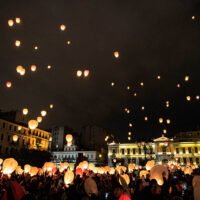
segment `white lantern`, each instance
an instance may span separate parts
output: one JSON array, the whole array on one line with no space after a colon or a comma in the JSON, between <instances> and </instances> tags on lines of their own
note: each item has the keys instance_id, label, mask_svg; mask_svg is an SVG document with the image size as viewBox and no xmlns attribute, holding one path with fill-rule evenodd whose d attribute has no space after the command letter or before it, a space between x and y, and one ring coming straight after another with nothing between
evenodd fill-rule
<instances>
[{"instance_id":1,"label":"white lantern","mask_svg":"<svg viewBox=\"0 0 200 200\"><path fill-rule=\"evenodd\" d=\"M76 75L78 76L76 77L81 77L83 72L81 70L77 70Z\"/></svg>"},{"instance_id":2,"label":"white lantern","mask_svg":"<svg viewBox=\"0 0 200 200\"><path fill-rule=\"evenodd\" d=\"M18 47L21 45L21 41L20 40L16 40L15 42L15 46Z\"/></svg>"},{"instance_id":3,"label":"white lantern","mask_svg":"<svg viewBox=\"0 0 200 200\"><path fill-rule=\"evenodd\" d=\"M16 142L18 141L18 135L13 135L13 141Z\"/></svg>"},{"instance_id":4,"label":"white lantern","mask_svg":"<svg viewBox=\"0 0 200 200\"><path fill-rule=\"evenodd\" d=\"M27 115L29 111L27 108L24 108L22 111L23 115Z\"/></svg>"},{"instance_id":5,"label":"white lantern","mask_svg":"<svg viewBox=\"0 0 200 200\"><path fill-rule=\"evenodd\" d=\"M70 134L67 134L66 137L66 141L68 142L72 142L73 138L74 137Z\"/></svg>"},{"instance_id":6,"label":"white lantern","mask_svg":"<svg viewBox=\"0 0 200 200\"><path fill-rule=\"evenodd\" d=\"M38 123L41 123L42 122L42 118L43 117L39 116L37 118Z\"/></svg>"},{"instance_id":7,"label":"white lantern","mask_svg":"<svg viewBox=\"0 0 200 200\"><path fill-rule=\"evenodd\" d=\"M37 66L35 65L31 65L31 71L34 72L37 70Z\"/></svg>"},{"instance_id":8,"label":"white lantern","mask_svg":"<svg viewBox=\"0 0 200 200\"><path fill-rule=\"evenodd\" d=\"M44 110L42 111L41 112L42 117L45 117L47 115L47 111Z\"/></svg>"},{"instance_id":9,"label":"white lantern","mask_svg":"<svg viewBox=\"0 0 200 200\"><path fill-rule=\"evenodd\" d=\"M28 127L32 130L36 129L38 126L38 121L34 120L30 120L28 123Z\"/></svg>"},{"instance_id":10,"label":"white lantern","mask_svg":"<svg viewBox=\"0 0 200 200\"><path fill-rule=\"evenodd\" d=\"M89 70L84 70L84 77L88 77L90 72Z\"/></svg>"},{"instance_id":11,"label":"white lantern","mask_svg":"<svg viewBox=\"0 0 200 200\"><path fill-rule=\"evenodd\" d=\"M12 82L8 81L7 83L6 81L6 86L7 88L11 88L12 86Z\"/></svg>"},{"instance_id":12,"label":"white lantern","mask_svg":"<svg viewBox=\"0 0 200 200\"><path fill-rule=\"evenodd\" d=\"M12 27L14 25L14 21L11 19L9 19L8 22L8 26Z\"/></svg>"},{"instance_id":13,"label":"white lantern","mask_svg":"<svg viewBox=\"0 0 200 200\"><path fill-rule=\"evenodd\" d=\"M63 23L61 26L60 24L60 30L63 31L67 28L66 27Z\"/></svg>"},{"instance_id":14,"label":"white lantern","mask_svg":"<svg viewBox=\"0 0 200 200\"><path fill-rule=\"evenodd\" d=\"M21 23L21 19L18 17L16 17L15 20L16 23L19 24Z\"/></svg>"},{"instance_id":15,"label":"white lantern","mask_svg":"<svg viewBox=\"0 0 200 200\"><path fill-rule=\"evenodd\" d=\"M115 58L119 58L119 53L120 52L116 51L113 53Z\"/></svg>"}]
</instances>

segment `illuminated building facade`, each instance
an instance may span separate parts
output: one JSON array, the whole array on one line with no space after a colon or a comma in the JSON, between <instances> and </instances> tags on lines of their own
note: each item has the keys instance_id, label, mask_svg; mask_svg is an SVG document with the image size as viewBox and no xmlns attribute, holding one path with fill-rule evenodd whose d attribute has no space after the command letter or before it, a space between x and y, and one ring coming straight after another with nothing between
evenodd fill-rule
<instances>
[{"instance_id":1,"label":"illuminated building facade","mask_svg":"<svg viewBox=\"0 0 200 200\"><path fill-rule=\"evenodd\" d=\"M31 130L26 126L19 123L16 123L8 121L4 119L0 119L0 152L1 156L8 156L13 154L17 154L22 148L33 149L42 150L46 150L50 149L51 142L50 141L51 137L51 133L48 132L40 129Z\"/></svg>"},{"instance_id":2,"label":"illuminated building facade","mask_svg":"<svg viewBox=\"0 0 200 200\"><path fill-rule=\"evenodd\" d=\"M116 164L114 163L118 163L127 164L132 162L134 163L141 164L141 163L151 159L155 159L157 163L164 163L170 161L175 161L183 165L189 162L192 163L200 164L200 131L194 131L196 132L191 132L179 133L172 139L163 136L154 140L149 143L141 142L143 143L126 143L128 144L112 143L108 144L108 164L111 166Z\"/></svg>"}]
</instances>

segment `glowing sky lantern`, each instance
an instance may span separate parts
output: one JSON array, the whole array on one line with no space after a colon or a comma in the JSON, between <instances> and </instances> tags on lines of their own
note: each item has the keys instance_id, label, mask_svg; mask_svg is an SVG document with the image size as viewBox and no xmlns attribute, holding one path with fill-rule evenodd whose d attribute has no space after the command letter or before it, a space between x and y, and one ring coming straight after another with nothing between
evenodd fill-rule
<instances>
[{"instance_id":1,"label":"glowing sky lantern","mask_svg":"<svg viewBox=\"0 0 200 200\"><path fill-rule=\"evenodd\" d=\"M124 185L124 180L127 185L129 185L130 181L130 179L128 175L126 174L122 174L124 175L120 175L119 182L121 185Z\"/></svg>"},{"instance_id":2,"label":"glowing sky lantern","mask_svg":"<svg viewBox=\"0 0 200 200\"><path fill-rule=\"evenodd\" d=\"M63 162L65 163L61 163L59 169L59 170L61 173L66 169L70 166L69 165L68 162Z\"/></svg>"},{"instance_id":3,"label":"glowing sky lantern","mask_svg":"<svg viewBox=\"0 0 200 200\"><path fill-rule=\"evenodd\" d=\"M88 166L88 168L90 171L94 171L93 170L95 167L96 166L92 163L91 162Z\"/></svg>"},{"instance_id":4,"label":"glowing sky lantern","mask_svg":"<svg viewBox=\"0 0 200 200\"><path fill-rule=\"evenodd\" d=\"M133 134L129 131L128 134L129 135Z\"/></svg>"},{"instance_id":5,"label":"glowing sky lantern","mask_svg":"<svg viewBox=\"0 0 200 200\"><path fill-rule=\"evenodd\" d=\"M24 165L24 171L25 173L29 173L31 169L31 166L29 164L25 164L27 165Z\"/></svg>"},{"instance_id":6,"label":"glowing sky lantern","mask_svg":"<svg viewBox=\"0 0 200 200\"><path fill-rule=\"evenodd\" d=\"M196 100L199 100L200 98L200 96L198 95L196 95Z\"/></svg>"},{"instance_id":7,"label":"glowing sky lantern","mask_svg":"<svg viewBox=\"0 0 200 200\"><path fill-rule=\"evenodd\" d=\"M145 107L143 106L142 105L141 110L145 110Z\"/></svg>"},{"instance_id":8,"label":"glowing sky lantern","mask_svg":"<svg viewBox=\"0 0 200 200\"><path fill-rule=\"evenodd\" d=\"M28 123L28 127L32 130L36 129L38 126L38 121L34 120L30 120Z\"/></svg>"},{"instance_id":9,"label":"glowing sky lantern","mask_svg":"<svg viewBox=\"0 0 200 200\"><path fill-rule=\"evenodd\" d=\"M151 160L147 162L146 165L146 170L149 170L147 171L151 170L151 167L152 169L155 165L155 160Z\"/></svg>"},{"instance_id":10,"label":"glowing sky lantern","mask_svg":"<svg viewBox=\"0 0 200 200\"><path fill-rule=\"evenodd\" d=\"M9 174L13 173L16 169L18 165L18 162L13 158L8 158L4 160L2 170L3 174Z\"/></svg>"},{"instance_id":11,"label":"glowing sky lantern","mask_svg":"<svg viewBox=\"0 0 200 200\"><path fill-rule=\"evenodd\" d=\"M15 20L16 23L19 24L21 23L21 19L18 17L16 17Z\"/></svg>"},{"instance_id":12,"label":"glowing sky lantern","mask_svg":"<svg viewBox=\"0 0 200 200\"><path fill-rule=\"evenodd\" d=\"M148 121L148 117L146 115L144 118L145 121Z\"/></svg>"},{"instance_id":13,"label":"glowing sky lantern","mask_svg":"<svg viewBox=\"0 0 200 200\"><path fill-rule=\"evenodd\" d=\"M50 109L53 109L54 105L52 104L50 104L49 108L50 106Z\"/></svg>"},{"instance_id":14,"label":"glowing sky lantern","mask_svg":"<svg viewBox=\"0 0 200 200\"><path fill-rule=\"evenodd\" d=\"M23 76L24 76L26 72L26 69L24 67L22 70L21 68L20 75Z\"/></svg>"},{"instance_id":15,"label":"glowing sky lantern","mask_svg":"<svg viewBox=\"0 0 200 200\"><path fill-rule=\"evenodd\" d=\"M116 84L113 82L111 82L111 86L114 86Z\"/></svg>"},{"instance_id":16,"label":"glowing sky lantern","mask_svg":"<svg viewBox=\"0 0 200 200\"><path fill-rule=\"evenodd\" d=\"M47 111L43 110L42 112L41 110L41 116L44 117L47 115Z\"/></svg>"},{"instance_id":17,"label":"glowing sky lantern","mask_svg":"<svg viewBox=\"0 0 200 200\"><path fill-rule=\"evenodd\" d=\"M177 87L178 88L182 87L181 86L178 82Z\"/></svg>"},{"instance_id":18,"label":"glowing sky lantern","mask_svg":"<svg viewBox=\"0 0 200 200\"><path fill-rule=\"evenodd\" d=\"M195 20L196 17L194 16L192 16L192 20Z\"/></svg>"},{"instance_id":19,"label":"glowing sky lantern","mask_svg":"<svg viewBox=\"0 0 200 200\"><path fill-rule=\"evenodd\" d=\"M42 118L43 117L39 116L37 118L38 123L41 123L42 122Z\"/></svg>"},{"instance_id":20,"label":"glowing sky lantern","mask_svg":"<svg viewBox=\"0 0 200 200\"><path fill-rule=\"evenodd\" d=\"M76 75L78 76L76 77L81 77L82 75L82 71L81 70L77 70Z\"/></svg>"},{"instance_id":21,"label":"glowing sky lantern","mask_svg":"<svg viewBox=\"0 0 200 200\"><path fill-rule=\"evenodd\" d=\"M67 43L69 46L71 43L71 41L68 40Z\"/></svg>"},{"instance_id":22,"label":"glowing sky lantern","mask_svg":"<svg viewBox=\"0 0 200 200\"><path fill-rule=\"evenodd\" d=\"M163 129L163 133L166 134L167 132L167 130L165 129Z\"/></svg>"},{"instance_id":23,"label":"glowing sky lantern","mask_svg":"<svg viewBox=\"0 0 200 200\"><path fill-rule=\"evenodd\" d=\"M0 158L0 166L3 162L3 159Z\"/></svg>"},{"instance_id":24,"label":"glowing sky lantern","mask_svg":"<svg viewBox=\"0 0 200 200\"><path fill-rule=\"evenodd\" d=\"M84 70L83 75L84 73L84 77L88 77L90 72L89 70Z\"/></svg>"},{"instance_id":25,"label":"glowing sky lantern","mask_svg":"<svg viewBox=\"0 0 200 200\"><path fill-rule=\"evenodd\" d=\"M159 118L159 123L163 123L163 118Z\"/></svg>"},{"instance_id":26,"label":"glowing sky lantern","mask_svg":"<svg viewBox=\"0 0 200 200\"><path fill-rule=\"evenodd\" d=\"M27 115L29 111L28 108L24 108L22 111L23 115Z\"/></svg>"},{"instance_id":27,"label":"glowing sky lantern","mask_svg":"<svg viewBox=\"0 0 200 200\"><path fill-rule=\"evenodd\" d=\"M130 86L127 86L126 89L129 90L130 90Z\"/></svg>"},{"instance_id":28,"label":"glowing sky lantern","mask_svg":"<svg viewBox=\"0 0 200 200\"><path fill-rule=\"evenodd\" d=\"M17 74L18 73L22 73L20 72L24 69L23 66L19 65L16 67Z\"/></svg>"},{"instance_id":29,"label":"glowing sky lantern","mask_svg":"<svg viewBox=\"0 0 200 200\"><path fill-rule=\"evenodd\" d=\"M191 101L191 97L190 96L186 96L186 100L189 101Z\"/></svg>"},{"instance_id":30,"label":"glowing sky lantern","mask_svg":"<svg viewBox=\"0 0 200 200\"><path fill-rule=\"evenodd\" d=\"M39 170L37 167L31 167L30 171L29 172L30 176L34 176L37 175L37 174Z\"/></svg>"},{"instance_id":31,"label":"glowing sky lantern","mask_svg":"<svg viewBox=\"0 0 200 200\"><path fill-rule=\"evenodd\" d=\"M73 138L74 137L70 134L67 134L66 137L66 141L68 142L72 142Z\"/></svg>"},{"instance_id":32,"label":"glowing sky lantern","mask_svg":"<svg viewBox=\"0 0 200 200\"><path fill-rule=\"evenodd\" d=\"M7 83L6 81L6 86L7 88L11 88L12 86L12 82L8 81Z\"/></svg>"},{"instance_id":33,"label":"glowing sky lantern","mask_svg":"<svg viewBox=\"0 0 200 200\"><path fill-rule=\"evenodd\" d=\"M38 50L38 46L34 46L34 50Z\"/></svg>"},{"instance_id":34,"label":"glowing sky lantern","mask_svg":"<svg viewBox=\"0 0 200 200\"><path fill-rule=\"evenodd\" d=\"M139 174L140 178L144 178L142 177L146 178L146 177L149 173L149 172L145 170L141 170Z\"/></svg>"},{"instance_id":35,"label":"glowing sky lantern","mask_svg":"<svg viewBox=\"0 0 200 200\"><path fill-rule=\"evenodd\" d=\"M13 139L14 142L17 142L18 140L18 135L13 135L12 139Z\"/></svg>"},{"instance_id":36,"label":"glowing sky lantern","mask_svg":"<svg viewBox=\"0 0 200 200\"><path fill-rule=\"evenodd\" d=\"M17 130L18 129L19 132L22 128L22 126L18 126Z\"/></svg>"},{"instance_id":37,"label":"glowing sky lantern","mask_svg":"<svg viewBox=\"0 0 200 200\"><path fill-rule=\"evenodd\" d=\"M135 98L137 95L137 93L134 93Z\"/></svg>"},{"instance_id":38,"label":"glowing sky lantern","mask_svg":"<svg viewBox=\"0 0 200 200\"><path fill-rule=\"evenodd\" d=\"M168 118L166 121L167 124L170 124L171 122L170 118L169 120Z\"/></svg>"},{"instance_id":39,"label":"glowing sky lantern","mask_svg":"<svg viewBox=\"0 0 200 200\"><path fill-rule=\"evenodd\" d=\"M70 170L68 169L64 176L64 181L65 185L68 185L73 183L74 177L74 173Z\"/></svg>"},{"instance_id":40,"label":"glowing sky lantern","mask_svg":"<svg viewBox=\"0 0 200 200\"><path fill-rule=\"evenodd\" d=\"M140 86L144 86L144 83L142 82L141 81Z\"/></svg>"},{"instance_id":41,"label":"glowing sky lantern","mask_svg":"<svg viewBox=\"0 0 200 200\"><path fill-rule=\"evenodd\" d=\"M189 76L185 76L185 80L186 82L189 81Z\"/></svg>"},{"instance_id":42,"label":"glowing sky lantern","mask_svg":"<svg viewBox=\"0 0 200 200\"><path fill-rule=\"evenodd\" d=\"M129 123L129 127L132 127L134 125L131 123Z\"/></svg>"},{"instance_id":43,"label":"glowing sky lantern","mask_svg":"<svg viewBox=\"0 0 200 200\"><path fill-rule=\"evenodd\" d=\"M129 142L131 139L130 135L128 138Z\"/></svg>"},{"instance_id":44,"label":"glowing sky lantern","mask_svg":"<svg viewBox=\"0 0 200 200\"><path fill-rule=\"evenodd\" d=\"M113 53L115 58L119 58L119 53L120 52L116 51Z\"/></svg>"},{"instance_id":45,"label":"glowing sky lantern","mask_svg":"<svg viewBox=\"0 0 200 200\"><path fill-rule=\"evenodd\" d=\"M160 80L161 78L160 74L159 76L158 74L157 79Z\"/></svg>"},{"instance_id":46,"label":"glowing sky lantern","mask_svg":"<svg viewBox=\"0 0 200 200\"><path fill-rule=\"evenodd\" d=\"M49 66L48 64L47 69L51 69L52 68L50 64Z\"/></svg>"},{"instance_id":47,"label":"glowing sky lantern","mask_svg":"<svg viewBox=\"0 0 200 200\"><path fill-rule=\"evenodd\" d=\"M60 29L61 31L65 31L66 27L63 23L61 26L60 24Z\"/></svg>"},{"instance_id":48,"label":"glowing sky lantern","mask_svg":"<svg viewBox=\"0 0 200 200\"><path fill-rule=\"evenodd\" d=\"M21 41L20 40L16 40L15 42L15 46L18 47L21 45Z\"/></svg>"},{"instance_id":49,"label":"glowing sky lantern","mask_svg":"<svg viewBox=\"0 0 200 200\"><path fill-rule=\"evenodd\" d=\"M52 137L49 137L49 141L52 142Z\"/></svg>"},{"instance_id":50,"label":"glowing sky lantern","mask_svg":"<svg viewBox=\"0 0 200 200\"><path fill-rule=\"evenodd\" d=\"M34 72L37 70L37 66L35 65L31 65L31 71Z\"/></svg>"},{"instance_id":51,"label":"glowing sky lantern","mask_svg":"<svg viewBox=\"0 0 200 200\"><path fill-rule=\"evenodd\" d=\"M14 21L11 19L9 19L8 22L8 26L11 27L14 25Z\"/></svg>"}]
</instances>

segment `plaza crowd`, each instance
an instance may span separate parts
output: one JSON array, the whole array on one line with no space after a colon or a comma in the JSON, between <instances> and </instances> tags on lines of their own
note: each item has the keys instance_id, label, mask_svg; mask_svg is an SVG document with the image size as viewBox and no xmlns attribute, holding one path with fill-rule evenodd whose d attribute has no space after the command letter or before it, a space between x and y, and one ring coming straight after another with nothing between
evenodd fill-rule
<instances>
[{"instance_id":1,"label":"plaza crowd","mask_svg":"<svg viewBox=\"0 0 200 200\"><path fill-rule=\"evenodd\" d=\"M64 175L67 169L62 173L57 170L54 174L44 173L45 174L31 176L27 173L17 174L14 171L10 176L0 173L0 199L7 200L60 200L132 200L182 200L200 200L198 194L194 197L193 180L196 176L199 180L200 169L196 168L191 175L187 174L185 175L181 170L177 170L174 172L169 172L168 180L165 176L165 173L162 174L164 183L160 187L155 179L150 180L150 177L147 173L146 177L139 177L139 170L135 170L131 173L127 173L130 179L130 183L127 185L125 181L120 181L120 176L117 171L112 176L108 173L104 174L93 173L92 171L87 171L87 173L83 173L82 176L78 175L74 176L74 180L72 184L66 185L64 181ZM89 193L85 186L85 181L89 178L94 182L89 185ZM196 193L200 192L200 186L198 180ZM95 181L96 188L93 188L93 184Z\"/></svg>"}]
</instances>

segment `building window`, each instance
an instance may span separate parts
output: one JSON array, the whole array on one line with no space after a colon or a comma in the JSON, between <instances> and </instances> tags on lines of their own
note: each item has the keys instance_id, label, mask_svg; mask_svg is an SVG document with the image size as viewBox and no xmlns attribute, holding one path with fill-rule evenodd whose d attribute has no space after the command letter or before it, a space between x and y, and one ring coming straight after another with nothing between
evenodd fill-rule
<instances>
[{"instance_id":1,"label":"building window","mask_svg":"<svg viewBox=\"0 0 200 200\"><path fill-rule=\"evenodd\" d=\"M193 163L193 160L190 156L189 161L190 159L190 163Z\"/></svg>"},{"instance_id":2,"label":"building window","mask_svg":"<svg viewBox=\"0 0 200 200\"><path fill-rule=\"evenodd\" d=\"M176 148L176 153L179 154L179 148Z\"/></svg>"},{"instance_id":3,"label":"building window","mask_svg":"<svg viewBox=\"0 0 200 200\"><path fill-rule=\"evenodd\" d=\"M196 163L199 164L199 158L196 158Z\"/></svg>"},{"instance_id":4,"label":"building window","mask_svg":"<svg viewBox=\"0 0 200 200\"><path fill-rule=\"evenodd\" d=\"M139 154L141 154L141 148L138 149Z\"/></svg>"},{"instance_id":5,"label":"building window","mask_svg":"<svg viewBox=\"0 0 200 200\"><path fill-rule=\"evenodd\" d=\"M183 163L186 164L187 160L186 162L186 158L183 158Z\"/></svg>"},{"instance_id":6,"label":"building window","mask_svg":"<svg viewBox=\"0 0 200 200\"><path fill-rule=\"evenodd\" d=\"M91 159L93 159L93 154L91 154Z\"/></svg>"},{"instance_id":7,"label":"building window","mask_svg":"<svg viewBox=\"0 0 200 200\"><path fill-rule=\"evenodd\" d=\"M4 135L2 133L1 137L1 141L4 139Z\"/></svg>"},{"instance_id":8,"label":"building window","mask_svg":"<svg viewBox=\"0 0 200 200\"><path fill-rule=\"evenodd\" d=\"M136 149L134 147L132 150L134 155L135 153L136 155Z\"/></svg>"},{"instance_id":9,"label":"building window","mask_svg":"<svg viewBox=\"0 0 200 200\"><path fill-rule=\"evenodd\" d=\"M191 147L189 147L188 150L189 153L192 153Z\"/></svg>"},{"instance_id":10,"label":"building window","mask_svg":"<svg viewBox=\"0 0 200 200\"><path fill-rule=\"evenodd\" d=\"M183 153L184 155L185 153L185 147L182 149Z\"/></svg>"},{"instance_id":11,"label":"building window","mask_svg":"<svg viewBox=\"0 0 200 200\"><path fill-rule=\"evenodd\" d=\"M14 131L17 131L17 127L15 125L14 127Z\"/></svg>"},{"instance_id":12,"label":"building window","mask_svg":"<svg viewBox=\"0 0 200 200\"><path fill-rule=\"evenodd\" d=\"M8 135L7 140L9 143L10 139L10 136Z\"/></svg>"},{"instance_id":13,"label":"building window","mask_svg":"<svg viewBox=\"0 0 200 200\"><path fill-rule=\"evenodd\" d=\"M195 147L195 153L198 153L198 147Z\"/></svg>"},{"instance_id":14,"label":"building window","mask_svg":"<svg viewBox=\"0 0 200 200\"><path fill-rule=\"evenodd\" d=\"M5 152L5 154L8 154L9 149L7 148L9 147L6 147Z\"/></svg>"},{"instance_id":15,"label":"building window","mask_svg":"<svg viewBox=\"0 0 200 200\"><path fill-rule=\"evenodd\" d=\"M116 154L116 149L112 149L112 153L115 154Z\"/></svg>"},{"instance_id":16,"label":"building window","mask_svg":"<svg viewBox=\"0 0 200 200\"><path fill-rule=\"evenodd\" d=\"M128 156L130 153L130 149L128 147L127 152Z\"/></svg>"},{"instance_id":17,"label":"building window","mask_svg":"<svg viewBox=\"0 0 200 200\"><path fill-rule=\"evenodd\" d=\"M121 149L121 153L123 156L125 151L123 150L125 149Z\"/></svg>"},{"instance_id":18,"label":"building window","mask_svg":"<svg viewBox=\"0 0 200 200\"><path fill-rule=\"evenodd\" d=\"M3 123L3 127L5 130L6 125L7 124Z\"/></svg>"}]
</instances>

